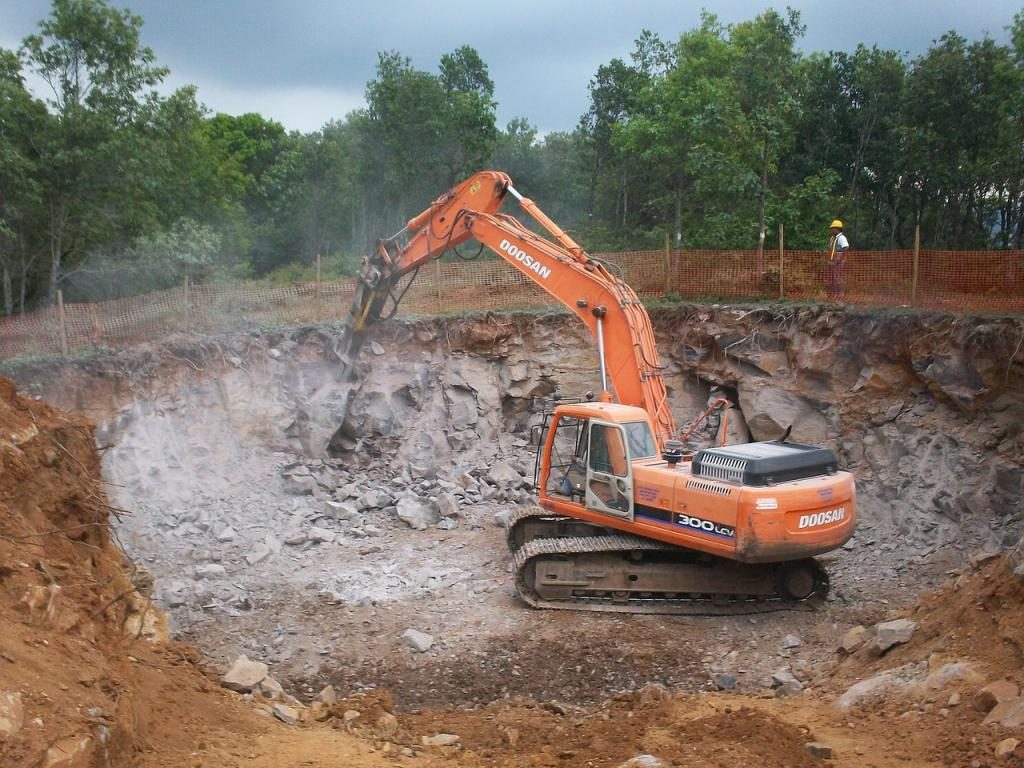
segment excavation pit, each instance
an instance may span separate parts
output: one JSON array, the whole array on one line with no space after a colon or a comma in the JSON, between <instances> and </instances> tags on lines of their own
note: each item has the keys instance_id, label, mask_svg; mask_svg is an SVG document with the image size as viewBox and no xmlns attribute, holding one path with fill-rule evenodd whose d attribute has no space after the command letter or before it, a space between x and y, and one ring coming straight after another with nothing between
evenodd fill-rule
<instances>
[{"instance_id":1,"label":"excavation pit","mask_svg":"<svg viewBox=\"0 0 1024 768\"><path fill-rule=\"evenodd\" d=\"M734 684L739 691L764 691L781 665L790 667L807 683L829 668L846 629L883 619L891 606L907 602L977 550L1001 545L1020 534L1020 436L1009 427L1024 407L1008 376L1006 392L978 396L975 412L964 412L958 381L922 376L908 389L915 361L893 361L883 321L864 339L865 318L846 318L848 333L825 327L822 313L778 325L724 312L697 324L684 313L656 315L675 414L699 414L717 387L731 392L748 422L762 431L791 422L807 442L828 443L858 475L862 527L848 546L824 558L832 576L832 599L823 610L721 618L598 615L530 610L515 597L500 518L514 505L529 502L533 463L528 430L536 396L592 390L596 365L588 338L565 317L515 317L393 325L365 352L361 383L346 381L333 354L335 330L322 328L183 340L65 367L57 377L21 375L28 388L95 418L113 504L131 512L116 527L127 553L154 575L156 600L170 613L173 631L222 669L241 653L270 665L276 678L301 699L329 683L342 691L386 687L402 709L474 705L515 697L588 704L653 683L691 692ZM409 629L431 637L425 649L402 639ZM501 333L478 334L475 324L498 325ZM938 355L956 351L955 333ZM780 345L790 368L779 371ZM347 441L332 440L343 424Z\"/></svg>"}]
</instances>

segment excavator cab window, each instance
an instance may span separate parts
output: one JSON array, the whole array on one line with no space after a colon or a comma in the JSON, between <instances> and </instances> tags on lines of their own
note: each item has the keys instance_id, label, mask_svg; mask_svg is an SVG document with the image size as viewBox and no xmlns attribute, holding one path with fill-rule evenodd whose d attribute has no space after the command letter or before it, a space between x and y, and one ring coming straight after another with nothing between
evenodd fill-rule
<instances>
[{"instance_id":1,"label":"excavator cab window","mask_svg":"<svg viewBox=\"0 0 1024 768\"><path fill-rule=\"evenodd\" d=\"M626 432L622 425L594 421L589 426L589 455L585 501L587 507L610 515L632 519L632 474L627 447Z\"/></svg>"},{"instance_id":2,"label":"excavator cab window","mask_svg":"<svg viewBox=\"0 0 1024 768\"><path fill-rule=\"evenodd\" d=\"M586 459L588 446L589 420L574 417L560 416L554 425L555 430L551 453L551 467L548 479L548 492L561 494L572 499L582 500L584 486L586 477Z\"/></svg>"},{"instance_id":3,"label":"excavator cab window","mask_svg":"<svg viewBox=\"0 0 1024 768\"><path fill-rule=\"evenodd\" d=\"M623 423L629 447L629 459L633 460L658 456L657 446L649 424L645 421Z\"/></svg>"},{"instance_id":4,"label":"excavator cab window","mask_svg":"<svg viewBox=\"0 0 1024 768\"><path fill-rule=\"evenodd\" d=\"M625 476L628 459L622 437L622 431L619 427L601 424L594 424L591 430L590 447L590 467L596 471L604 473L610 473L620 477Z\"/></svg>"}]
</instances>

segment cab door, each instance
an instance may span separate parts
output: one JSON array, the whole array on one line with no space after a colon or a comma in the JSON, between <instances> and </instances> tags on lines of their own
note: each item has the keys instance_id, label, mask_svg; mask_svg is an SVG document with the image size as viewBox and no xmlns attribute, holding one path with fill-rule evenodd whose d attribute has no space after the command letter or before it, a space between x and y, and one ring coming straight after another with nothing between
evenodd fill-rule
<instances>
[{"instance_id":1,"label":"cab door","mask_svg":"<svg viewBox=\"0 0 1024 768\"><path fill-rule=\"evenodd\" d=\"M627 520L633 521L633 492L632 469L628 453L625 431L621 425L592 419L590 424L585 503L588 509Z\"/></svg>"}]
</instances>

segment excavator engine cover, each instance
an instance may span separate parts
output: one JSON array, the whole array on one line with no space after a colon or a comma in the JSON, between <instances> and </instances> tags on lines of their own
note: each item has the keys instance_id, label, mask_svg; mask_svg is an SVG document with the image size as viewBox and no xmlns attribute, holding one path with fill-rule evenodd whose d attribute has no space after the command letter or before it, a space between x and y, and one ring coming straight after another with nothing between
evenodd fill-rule
<instances>
[{"instance_id":1,"label":"excavator engine cover","mask_svg":"<svg viewBox=\"0 0 1024 768\"><path fill-rule=\"evenodd\" d=\"M837 471L837 461L832 451L825 448L778 441L766 441L700 450L692 461L692 475L730 483L751 486L764 486L812 477L833 474Z\"/></svg>"}]
</instances>

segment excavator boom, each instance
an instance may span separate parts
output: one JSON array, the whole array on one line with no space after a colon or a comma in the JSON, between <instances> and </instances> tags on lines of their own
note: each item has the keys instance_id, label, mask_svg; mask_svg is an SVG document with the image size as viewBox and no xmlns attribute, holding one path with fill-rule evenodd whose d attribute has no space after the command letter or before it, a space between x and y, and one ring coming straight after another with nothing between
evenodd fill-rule
<instances>
[{"instance_id":1,"label":"excavator boom","mask_svg":"<svg viewBox=\"0 0 1024 768\"><path fill-rule=\"evenodd\" d=\"M399 233L378 243L377 253L363 261L350 323L349 356L356 354L368 328L397 306L396 288L398 280L474 237L578 316L598 341L604 399L645 408L654 418L659 442L673 438L676 428L667 401L660 362L649 315L634 291L604 263L591 257L531 201L518 193L505 173L485 170L474 175L434 201L430 207L409 221ZM514 217L497 212L508 193L552 239L533 232Z\"/></svg>"}]
</instances>

